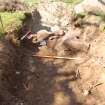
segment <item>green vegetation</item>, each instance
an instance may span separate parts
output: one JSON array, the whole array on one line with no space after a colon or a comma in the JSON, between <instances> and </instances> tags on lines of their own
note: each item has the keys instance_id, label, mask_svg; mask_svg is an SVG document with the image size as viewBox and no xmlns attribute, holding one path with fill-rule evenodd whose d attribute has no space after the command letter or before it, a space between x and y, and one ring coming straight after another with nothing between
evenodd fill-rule
<instances>
[{"instance_id":1,"label":"green vegetation","mask_svg":"<svg viewBox=\"0 0 105 105\"><path fill-rule=\"evenodd\" d=\"M55 0L58 1L62 1L69 4L76 4L81 2L82 1L84 0ZM30 6L34 5L32 4L37 4L40 0L24 0L24 2ZM52 1L54 0L49 0Z\"/></svg>"},{"instance_id":2,"label":"green vegetation","mask_svg":"<svg viewBox=\"0 0 105 105\"><path fill-rule=\"evenodd\" d=\"M66 3L71 4L77 4L81 2L82 1L84 0L62 0Z\"/></svg>"},{"instance_id":3,"label":"green vegetation","mask_svg":"<svg viewBox=\"0 0 105 105\"><path fill-rule=\"evenodd\" d=\"M31 6L38 3L40 0L22 0L29 6Z\"/></svg>"},{"instance_id":4,"label":"green vegetation","mask_svg":"<svg viewBox=\"0 0 105 105\"><path fill-rule=\"evenodd\" d=\"M21 25L22 21L20 20L24 19L24 13L20 11L21 12L17 11L19 12L12 12L14 13L10 12L0 12L0 15L2 20L3 26L2 25L0 20L0 33L3 33L8 31L9 30L17 30L17 28ZM23 1L30 7L35 4L36 4L41 0L21 0ZM76 4L80 2L81 1L83 0L60 0L63 1L69 4Z\"/></svg>"},{"instance_id":5,"label":"green vegetation","mask_svg":"<svg viewBox=\"0 0 105 105\"><path fill-rule=\"evenodd\" d=\"M24 19L24 14L21 12L13 12L15 13L7 12L1 12L0 15L2 20L2 22L1 24L1 21L0 23L0 31L2 34L4 30L7 31L9 30L7 29L13 30L11 29L16 29L17 27L21 25L22 21L20 20ZM3 22L3 28L2 25Z\"/></svg>"}]
</instances>

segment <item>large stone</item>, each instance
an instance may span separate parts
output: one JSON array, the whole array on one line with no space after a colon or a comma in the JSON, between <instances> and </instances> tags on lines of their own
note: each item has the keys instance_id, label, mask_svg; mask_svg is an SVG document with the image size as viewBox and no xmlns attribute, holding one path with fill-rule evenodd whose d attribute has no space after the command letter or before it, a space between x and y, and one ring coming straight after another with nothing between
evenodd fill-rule
<instances>
[{"instance_id":1,"label":"large stone","mask_svg":"<svg viewBox=\"0 0 105 105\"><path fill-rule=\"evenodd\" d=\"M76 13L87 12L95 11L96 13L96 11L99 12L104 12L105 14L105 0L84 0L84 1L77 5L76 5L74 9Z\"/></svg>"},{"instance_id":2,"label":"large stone","mask_svg":"<svg viewBox=\"0 0 105 105\"><path fill-rule=\"evenodd\" d=\"M71 24L72 14L73 11L72 10L66 3L60 2L50 2L48 3L43 3L39 4L37 8L41 16L41 21L44 26L52 27L56 27L57 26L64 29L65 28L69 27L67 26Z\"/></svg>"}]
</instances>

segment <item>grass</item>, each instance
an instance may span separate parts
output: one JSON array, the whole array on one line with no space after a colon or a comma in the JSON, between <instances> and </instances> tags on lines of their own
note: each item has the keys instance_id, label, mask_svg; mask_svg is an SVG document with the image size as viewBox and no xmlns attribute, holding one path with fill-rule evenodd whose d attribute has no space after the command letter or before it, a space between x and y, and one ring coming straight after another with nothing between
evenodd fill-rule
<instances>
[{"instance_id":1,"label":"grass","mask_svg":"<svg viewBox=\"0 0 105 105\"><path fill-rule=\"evenodd\" d=\"M0 15L2 19L3 24L3 28L1 22L0 23L0 37L1 35L1 34L8 31L9 30L14 30L19 27L22 23L22 19L24 18L24 13L20 11L17 12L17 11L13 13L9 12L0 12ZM23 1L28 5L30 6L38 2L40 0L21 0Z\"/></svg>"},{"instance_id":2,"label":"grass","mask_svg":"<svg viewBox=\"0 0 105 105\"><path fill-rule=\"evenodd\" d=\"M12 30L12 29L16 29L17 27L20 26L22 22L22 19L24 18L24 14L22 12L14 12L14 13L10 13L10 12L0 12L0 16L1 16L2 22L3 23L3 27L2 27L2 24L0 23L0 32L3 33L3 31L8 31L8 29L11 29ZM4 28L4 29L3 29Z\"/></svg>"},{"instance_id":3,"label":"grass","mask_svg":"<svg viewBox=\"0 0 105 105\"><path fill-rule=\"evenodd\" d=\"M38 3L40 0L22 0L29 6L31 6Z\"/></svg>"},{"instance_id":4,"label":"grass","mask_svg":"<svg viewBox=\"0 0 105 105\"><path fill-rule=\"evenodd\" d=\"M60 0L58 1L62 1L68 4L76 4L81 2L83 0ZM37 4L40 0L23 0L24 2L30 6L34 5L32 4ZM54 0L49 0L52 1ZM57 1L59 0L55 0Z\"/></svg>"},{"instance_id":5,"label":"grass","mask_svg":"<svg viewBox=\"0 0 105 105\"><path fill-rule=\"evenodd\" d=\"M64 1L66 3L75 5L76 4L80 3L80 2L84 0L61 0Z\"/></svg>"}]
</instances>

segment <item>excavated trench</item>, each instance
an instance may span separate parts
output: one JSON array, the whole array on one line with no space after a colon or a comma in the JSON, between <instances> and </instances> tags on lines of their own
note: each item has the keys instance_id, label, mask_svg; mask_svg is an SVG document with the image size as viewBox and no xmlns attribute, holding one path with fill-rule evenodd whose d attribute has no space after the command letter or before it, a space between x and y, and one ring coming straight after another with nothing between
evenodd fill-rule
<instances>
[{"instance_id":1,"label":"excavated trench","mask_svg":"<svg viewBox=\"0 0 105 105\"><path fill-rule=\"evenodd\" d=\"M83 28L75 26L75 24L71 22L71 17L69 20L69 13L64 19L69 21L69 26L61 23L61 28L66 29L62 27L67 27L67 32L63 38L69 38L68 35L71 35L69 46L66 42L66 47L62 45L62 38L57 39L57 41L52 40L48 42L48 46L45 45L40 47L32 44L30 40L25 40L20 41L17 45L17 39L10 38L1 42L0 43L0 100L0 104L3 105L104 105L105 103L104 99L105 99L104 89L105 75L104 68L105 70L104 63L104 58L105 60L104 53L104 39L105 35L103 33L99 32L97 26L92 25L86 26L86 24L83 24ZM30 29L32 33L37 33L38 30L44 29L50 31L52 23L54 23L53 26L55 25L54 21L46 25L46 18L41 18L44 13L42 10L44 6L41 7L39 12L35 10L31 13L26 13L26 17L27 17L23 23L23 27L21 33L18 37L19 40L23 35L25 35ZM31 56L35 54L39 54L43 56L48 55L52 56L53 55L67 57L78 57L82 58L81 60L77 59L75 60L44 58L37 57ZM84 40L89 45L88 50L84 44ZM54 43L54 46L52 47L51 43ZM46 5L47 6L51 6L50 4ZM57 5L61 5L58 2ZM62 7L65 7L64 3ZM44 12L52 13L48 11ZM43 26L41 23L43 20ZM81 48L81 45L85 47ZM52 12L56 14L55 11ZM60 9L56 10L60 11ZM64 21L62 17L63 23ZM59 6L54 9L58 8Z\"/></svg>"}]
</instances>

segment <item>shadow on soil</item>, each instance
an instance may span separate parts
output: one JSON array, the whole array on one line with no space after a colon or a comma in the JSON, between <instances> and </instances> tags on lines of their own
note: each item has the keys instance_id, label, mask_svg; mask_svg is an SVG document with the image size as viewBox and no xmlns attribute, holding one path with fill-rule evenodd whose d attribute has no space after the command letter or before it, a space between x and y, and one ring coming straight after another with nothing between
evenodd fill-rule
<instances>
[{"instance_id":1,"label":"shadow on soil","mask_svg":"<svg viewBox=\"0 0 105 105\"><path fill-rule=\"evenodd\" d=\"M56 77L69 77L69 78L71 77L69 76L74 77L75 74L73 73L58 73L57 74L58 70L53 64L45 64L40 60L36 58L34 60L35 66L36 70L35 68L35 73L32 73L31 75L32 77L29 83L30 85L30 86L34 87L30 91L25 93L25 97L27 101L28 105L35 105L33 104L40 105L53 105L51 104L58 105L54 102L56 99L55 100L56 96L56 92L57 92L61 91L65 96L66 97L66 94L68 96L70 101L67 105L80 105L77 101L75 94L72 90L72 89L69 88L69 85L70 81L73 81L73 79L68 79L64 80L59 83L58 83L55 81Z\"/></svg>"},{"instance_id":2,"label":"shadow on soil","mask_svg":"<svg viewBox=\"0 0 105 105\"><path fill-rule=\"evenodd\" d=\"M0 93L1 105L59 105L81 105L81 104L77 102L76 96L72 89L70 87L69 89L70 82L76 80L71 77L75 77L75 73L66 73L66 70L64 73L60 73L58 72L58 68L51 62L44 63L42 59L32 57L32 55L38 52L37 46L33 46L30 42L24 42L24 41L20 43L20 46L15 46L10 42L7 41L5 45L5 42L1 42L0 49L0 66L1 70L0 75ZM30 21L24 20L28 22L23 26L21 35L25 35L29 28L30 30L31 28L32 33L44 28L45 29L47 28L49 31L48 27L41 26L40 19L40 15L37 13L33 15L35 15L37 19L33 20L32 19L29 14L28 20ZM64 95L64 99L67 95L69 101L64 103L59 102L59 98L61 98L59 96L56 104L55 100L56 102L56 96L58 92L62 92ZM60 78L67 78L59 82L57 82L57 78ZM33 27L32 25L34 24L35 26ZM69 79L70 77L72 78L70 79ZM63 102L63 97L62 100Z\"/></svg>"},{"instance_id":3,"label":"shadow on soil","mask_svg":"<svg viewBox=\"0 0 105 105\"><path fill-rule=\"evenodd\" d=\"M0 52L0 58L1 62L0 66L1 70L2 70L0 76L1 74L0 81L1 81L0 86L1 86L0 91L1 103L0 104L5 105L21 105L22 102L23 104L24 105L52 105L52 104L56 105L58 104L54 104L56 99L55 94L60 91L62 92L65 94L65 97L68 96L70 101L67 105L80 105L77 101L75 94L69 87L68 85L70 81L73 81L73 79L65 79L58 83L56 81L56 77L68 77L76 75L73 73L58 73L58 68L56 68L52 62L45 63L44 64L42 59L32 57L31 54L32 56L35 52L29 50L29 49L21 47L22 48L14 47L9 43L5 44L2 43L0 48L4 47ZM59 86L57 87L56 84L60 85ZM60 86L60 90L59 89L59 88Z\"/></svg>"}]
</instances>

